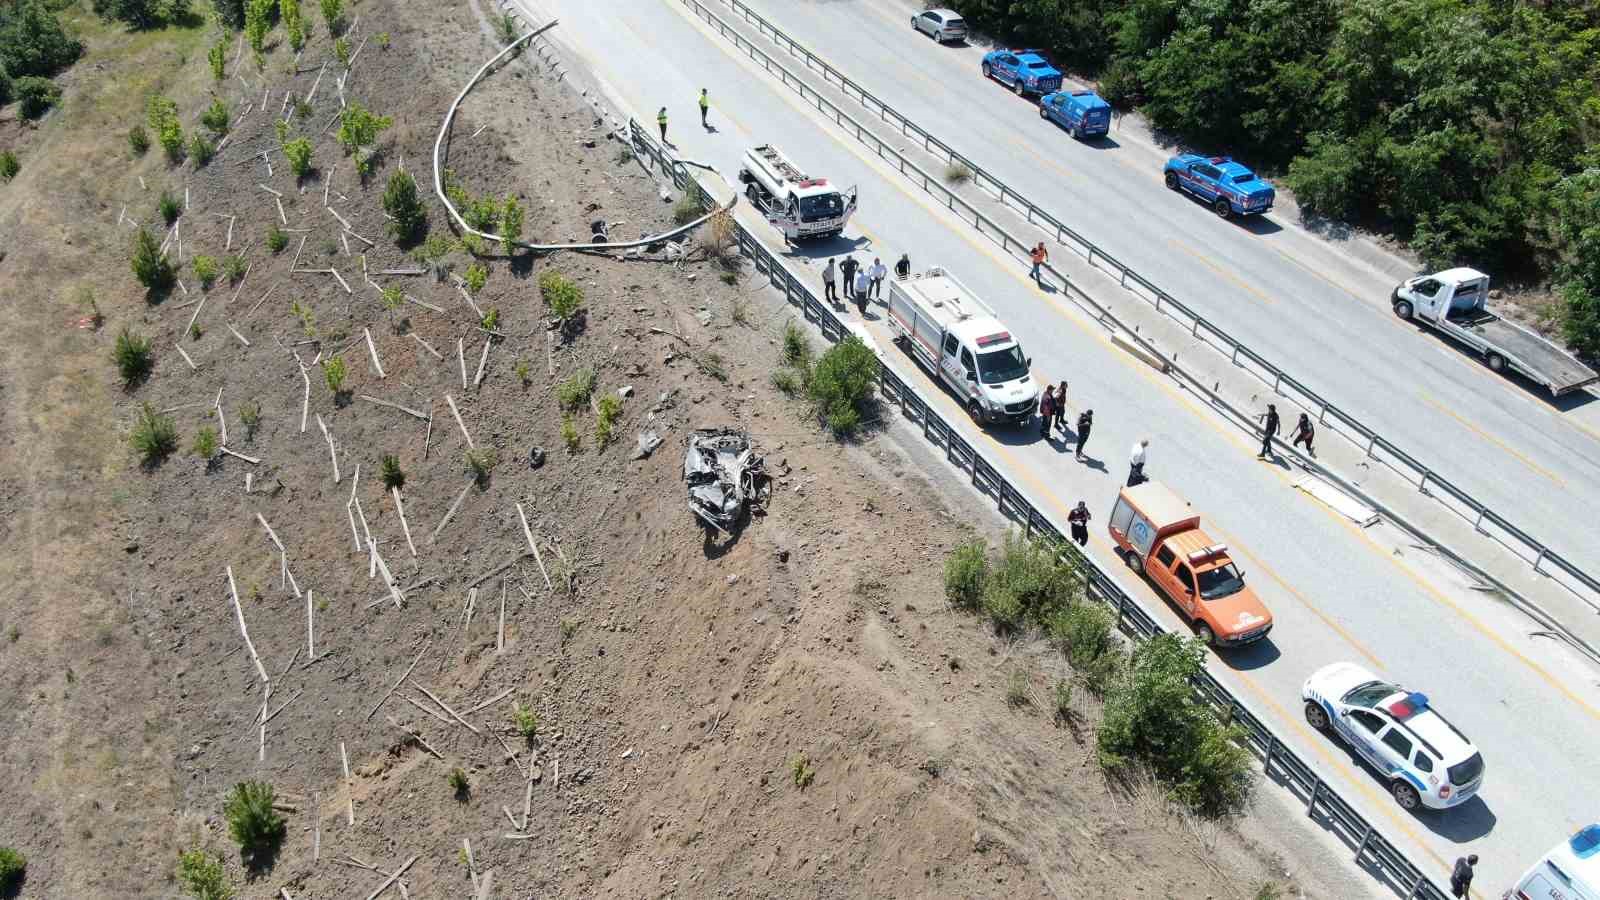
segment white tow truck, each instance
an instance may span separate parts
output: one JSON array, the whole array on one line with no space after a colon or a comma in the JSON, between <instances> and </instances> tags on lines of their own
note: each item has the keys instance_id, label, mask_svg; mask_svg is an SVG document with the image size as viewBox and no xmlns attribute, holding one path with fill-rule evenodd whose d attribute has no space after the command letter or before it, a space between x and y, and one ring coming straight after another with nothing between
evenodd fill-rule
<instances>
[{"instance_id":1,"label":"white tow truck","mask_svg":"<svg viewBox=\"0 0 1600 900\"><path fill-rule=\"evenodd\" d=\"M1031 362L1009 331L977 297L943 268L935 267L923 272L889 281L888 321L897 342L960 397L971 417L980 424L1025 422L1033 416L1038 403L1039 389L1030 374Z\"/></svg>"},{"instance_id":2,"label":"white tow truck","mask_svg":"<svg viewBox=\"0 0 1600 900\"><path fill-rule=\"evenodd\" d=\"M854 186L842 192L826 179L808 176L774 146L767 144L748 149L743 156L738 179L745 185L748 200L765 214L769 222L783 231L786 241L793 242L839 236L856 207L857 191Z\"/></svg>"},{"instance_id":3,"label":"white tow truck","mask_svg":"<svg viewBox=\"0 0 1600 900\"><path fill-rule=\"evenodd\" d=\"M1486 308L1490 276L1470 268L1459 267L1406 280L1392 291L1391 301L1394 312L1400 319L1420 321L1482 354L1488 367L1496 373L1511 369L1546 387L1554 397L1600 382L1600 375L1554 344L1526 328L1490 313Z\"/></svg>"}]
</instances>

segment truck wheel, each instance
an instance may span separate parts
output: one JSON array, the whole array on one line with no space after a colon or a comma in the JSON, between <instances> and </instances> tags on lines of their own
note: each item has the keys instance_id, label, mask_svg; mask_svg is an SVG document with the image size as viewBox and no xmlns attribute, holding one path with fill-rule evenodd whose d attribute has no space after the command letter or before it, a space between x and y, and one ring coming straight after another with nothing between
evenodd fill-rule
<instances>
[{"instance_id":1,"label":"truck wheel","mask_svg":"<svg viewBox=\"0 0 1600 900\"><path fill-rule=\"evenodd\" d=\"M1123 559L1128 568L1136 574L1142 574L1143 569L1141 561L1136 553L1130 551L1123 555Z\"/></svg>"},{"instance_id":2,"label":"truck wheel","mask_svg":"<svg viewBox=\"0 0 1600 900\"><path fill-rule=\"evenodd\" d=\"M1486 358L1486 363L1491 370L1497 373L1503 372L1506 366L1506 362L1504 358L1498 354L1494 353L1489 353Z\"/></svg>"},{"instance_id":3,"label":"truck wheel","mask_svg":"<svg viewBox=\"0 0 1600 900\"><path fill-rule=\"evenodd\" d=\"M1048 114L1044 104L1040 103L1039 114L1041 119L1048 119Z\"/></svg>"},{"instance_id":4,"label":"truck wheel","mask_svg":"<svg viewBox=\"0 0 1600 900\"><path fill-rule=\"evenodd\" d=\"M1179 179L1175 172L1167 171L1164 176L1164 181L1168 189L1175 191L1179 189Z\"/></svg>"},{"instance_id":5,"label":"truck wheel","mask_svg":"<svg viewBox=\"0 0 1600 900\"><path fill-rule=\"evenodd\" d=\"M1408 320L1412 317L1413 311L1412 305L1408 301L1400 300L1396 300L1393 305L1394 313L1400 318L1404 320Z\"/></svg>"},{"instance_id":6,"label":"truck wheel","mask_svg":"<svg viewBox=\"0 0 1600 900\"><path fill-rule=\"evenodd\" d=\"M1214 633L1210 627L1202 622L1197 624L1196 631L1196 635L1206 646L1215 648L1216 644L1216 638Z\"/></svg>"},{"instance_id":7,"label":"truck wheel","mask_svg":"<svg viewBox=\"0 0 1600 900\"><path fill-rule=\"evenodd\" d=\"M976 400L969 400L967 407L967 411L975 423L980 425L984 424L983 412L981 407Z\"/></svg>"},{"instance_id":8,"label":"truck wheel","mask_svg":"<svg viewBox=\"0 0 1600 900\"><path fill-rule=\"evenodd\" d=\"M1304 708L1304 716L1308 724L1317 731L1326 731L1329 725L1329 721L1325 710L1317 703L1308 701Z\"/></svg>"},{"instance_id":9,"label":"truck wheel","mask_svg":"<svg viewBox=\"0 0 1600 900\"><path fill-rule=\"evenodd\" d=\"M1025 92L1024 85L1020 77L1013 82L1012 88L1015 94L1019 97L1023 97Z\"/></svg>"},{"instance_id":10,"label":"truck wheel","mask_svg":"<svg viewBox=\"0 0 1600 900\"><path fill-rule=\"evenodd\" d=\"M1226 198L1220 197L1213 201L1212 206L1213 211L1220 217L1226 219L1231 215L1231 208Z\"/></svg>"},{"instance_id":11,"label":"truck wheel","mask_svg":"<svg viewBox=\"0 0 1600 900\"><path fill-rule=\"evenodd\" d=\"M982 70L983 76L987 79L992 78L992 69L989 63L986 62L982 64Z\"/></svg>"},{"instance_id":12,"label":"truck wheel","mask_svg":"<svg viewBox=\"0 0 1600 900\"><path fill-rule=\"evenodd\" d=\"M747 185L746 194L749 201L754 205L759 206L759 199L757 186L753 183Z\"/></svg>"},{"instance_id":13,"label":"truck wheel","mask_svg":"<svg viewBox=\"0 0 1600 900\"><path fill-rule=\"evenodd\" d=\"M1415 788L1405 781L1395 781L1391 787L1391 792L1398 805L1407 810L1415 809L1420 804L1420 798Z\"/></svg>"}]
</instances>

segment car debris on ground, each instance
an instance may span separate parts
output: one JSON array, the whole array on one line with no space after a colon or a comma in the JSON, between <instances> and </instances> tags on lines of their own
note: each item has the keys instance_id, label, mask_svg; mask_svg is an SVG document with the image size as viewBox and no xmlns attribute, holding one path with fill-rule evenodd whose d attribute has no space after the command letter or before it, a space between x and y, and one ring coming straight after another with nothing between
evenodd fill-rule
<instances>
[{"instance_id":1,"label":"car debris on ground","mask_svg":"<svg viewBox=\"0 0 1600 900\"><path fill-rule=\"evenodd\" d=\"M684 467L691 511L712 527L725 532L731 532L752 502L763 509L770 496L770 483L764 468L764 462L747 432L729 428L696 429L688 435Z\"/></svg>"}]
</instances>

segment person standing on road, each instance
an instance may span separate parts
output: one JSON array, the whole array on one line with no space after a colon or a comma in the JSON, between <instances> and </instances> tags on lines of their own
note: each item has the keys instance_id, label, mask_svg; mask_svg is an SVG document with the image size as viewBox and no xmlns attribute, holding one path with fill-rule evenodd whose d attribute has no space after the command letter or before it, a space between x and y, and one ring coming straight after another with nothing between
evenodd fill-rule
<instances>
[{"instance_id":1,"label":"person standing on road","mask_svg":"<svg viewBox=\"0 0 1600 900\"><path fill-rule=\"evenodd\" d=\"M1268 403L1267 412L1257 417L1264 420L1263 425L1262 446L1257 458L1263 459L1273 454L1271 443L1274 436L1278 433L1280 425L1280 419L1274 404Z\"/></svg>"},{"instance_id":2,"label":"person standing on road","mask_svg":"<svg viewBox=\"0 0 1600 900\"><path fill-rule=\"evenodd\" d=\"M839 301L837 293L837 269L834 258L830 258L822 273L826 300L837 308Z\"/></svg>"},{"instance_id":3,"label":"person standing on road","mask_svg":"<svg viewBox=\"0 0 1600 900\"><path fill-rule=\"evenodd\" d=\"M1077 443L1074 458L1080 461L1084 459L1084 448L1091 433L1093 422L1093 415L1092 410L1087 409L1077 418Z\"/></svg>"},{"instance_id":4,"label":"person standing on road","mask_svg":"<svg viewBox=\"0 0 1600 900\"><path fill-rule=\"evenodd\" d=\"M1067 396L1068 382L1064 380L1058 384L1056 396L1056 417L1055 426L1060 429L1064 438L1067 430L1066 418L1067 412Z\"/></svg>"},{"instance_id":5,"label":"person standing on road","mask_svg":"<svg viewBox=\"0 0 1600 900\"><path fill-rule=\"evenodd\" d=\"M1135 486L1147 480L1144 474L1144 469L1146 462L1149 439L1145 438L1136 443L1133 447L1130 456L1130 472L1127 483L1129 487Z\"/></svg>"},{"instance_id":6,"label":"person standing on road","mask_svg":"<svg viewBox=\"0 0 1600 900\"><path fill-rule=\"evenodd\" d=\"M906 278L910 276L911 264L909 258L909 254L902 254L902 256L895 266L895 275L899 278Z\"/></svg>"},{"instance_id":7,"label":"person standing on road","mask_svg":"<svg viewBox=\"0 0 1600 900\"><path fill-rule=\"evenodd\" d=\"M888 273L887 267L883 265L880 258L875 258L873 264L868 271L870 278L870 291L873 298L881 301L882 284Z\"/></svg>"},{"instance_id":8,"label":"person standing on road","mask_svg":"<svg viewBox=\"0 0 1600 900\"><path fill-rule=\"evenodd\" d=\"M707 121L707 116L709 108L709 102L707 89L703 87L698 99L703 128L709 129L709 125Z\"/></svg>"},{"instance_id":9,"label":"person standing on road","mask_svg":"<svg viewBox=\"0 0 1600 900\"><path fill-rule=\"evenodd\" d=\"M663 144L667 144L667 126L668 122L667 109L664 105L658 112L657 119L661 140Z\"/></svg>"},{"instance_id":10,"label":"person standing on road","mask_svg":"<svg viewBox=\"0 0 1600 900\"><path fill-rule=\"evenodd\" d=\"M1071 537L1080 547L1085 546L1088 538L1087 524L1092 518L1084 500L1080 500L1075 507L1069 513L1068 519Z\"/></svg>"},{"instance_id":11,"label":"person standing on road","mask_svg":"<svg viewBox=\"0 0 1600 900\"><path fill-rule=\"evenodd\" d=\"M853 286L853 294L859 312L865 319L872 282L867 269L863 267L857 271Z\"/></svg>"},{"instance_id":12,"label":"person standing on road","mask_svg":"<svg viewBox=\"0 0 1600 900\"><path fill-rule=\"evenodd\" d=\"M841 269L844 277L844 286L846 299L853 299L855 275L859 265L851 255L846 257L841 265Z\"/></svg>"},{"instance_id":13,"label":"person standing on road","mask_svg":"<svg viewBox=\"0 0 1600 900\"><path fill-rule=\"evenodd\" d=\"M1053 386L1047 386L1039 402L1040 428L1040 437L1049 440L1053 416L1056 414L1056 400Z\"/></svg>"},{"instance_id":14,"label":"person standing on road","mask_svg":"<svg viewBox=\"0 0 1600 900\"><path fill-rule=\"evenodd\" d=\"M1455 898L1465 898L1469 896L1471 883L1474 875L1474 867L1478 861L1477 854L1472 854L1464 858L1457 858L1450 879L1452 893Z\"/></svg>"},{"instance_id":15,"label":"person standing on road","mask_svg":"<svg viewBox=\"0 0 1600 900\"><path fill-rule=\"evenodd\" d=\"M1037 283L1041 283L1041 267L1048 259L1048 254L1045 248L1044 242L1040 241L1030 253L1032 265L1030 275Z\"/></svg>"},{"instance_id":16,"label":"person standing on road","mask_svg":"<svg viewBox=\"0 0 1600 900\"><path fill-rule=\"evenodd\" d=\"M1291 446L1298 446L1303 442L1307 451L1311 456L1316 457L1313 445L1314 437L1314 428L1307 414L1301 413L1298 420L1296 435Z\"/></svg>"}]
</instances>

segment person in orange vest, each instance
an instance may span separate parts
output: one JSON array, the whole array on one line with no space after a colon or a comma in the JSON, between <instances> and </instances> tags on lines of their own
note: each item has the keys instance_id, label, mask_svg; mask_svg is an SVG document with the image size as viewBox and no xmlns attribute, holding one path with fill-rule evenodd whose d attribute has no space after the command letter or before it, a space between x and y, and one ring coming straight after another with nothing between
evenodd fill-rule
<instances>
[{"instance_id":1,"label":"person in orange vest","mask_svg":"<svg viewBox=\"0 0 1600 900\"><path fill-rule=\"evenodd\" d=\"M1048 255L1043 241L1040 241L1030 253L1032 263L1031 274L1037 284L1041 279L1041 266L1048 260Z\"/></svg>"}]
</instances>

